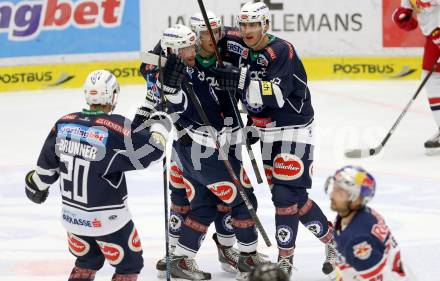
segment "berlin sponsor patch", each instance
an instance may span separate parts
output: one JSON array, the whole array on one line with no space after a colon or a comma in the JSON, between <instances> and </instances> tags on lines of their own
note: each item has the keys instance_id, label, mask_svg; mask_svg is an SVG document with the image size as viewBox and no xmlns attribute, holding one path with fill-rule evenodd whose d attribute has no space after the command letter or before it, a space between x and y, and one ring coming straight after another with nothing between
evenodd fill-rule
<instances>
[{"instance_id":1,"label":"berlin sponsor patch","mask_svg":"<svg viewBox=\"0 0 440 281\"><path fill-rule=\"evenodd\" d=\"M116 244L110 243L109 243L102 241L96 240L96 241L100 248L107 261L112 265L117 265L121 262L124 257L124 251L122 247Z\"/></svg>"},{"instance_id":2,"label":"berlin sponsor patch","mask_svg":"<svg viewBox=\"0 0 440 281\"><path fill-rule=\"evenodd\" d=\"M190 203L194 198L195 194L195 190L194 187L187 179L183 178L184 187L186 191L186 195Z\"/></svg>"},{"instance_id":3,"label":"berlin sponsor patch","mask_svg":"<svg viewBox=\"0 0 440 281\"><path fill-rule=\"evenodd\" d=\"M364 241L360 243L353 246L353 255L357 258L361 260L366 260L371 256L372 250L373 250L371 245L366 241Z\"/></svg>"},{"instance_id":4,"label":"berlin sponsor patch","mask_svg":"<svg viewBox=\"0 0 440 281\"><path fill-rule=\"evenodd\" d=\"M276 236L277 240L279 243L279 244L284 246L289 244L293 239L293 233L292 229L289 226L285 225L281 225L277 227Z\"/></svg>"},{"instance_id":5,"label":"berlin sponsor patch","mask_svg":"<svg viewBox=\"0 0 440 281\"><path fill-rule=\"evenodd\" d=\"M86 241L71 233L68 233L68 243L70 251L76 256L83 256L89 252L90 246Z\"/></svg>"},{"instance_id":6,"label":"berlin sponsor patch","mask_svg":"<svg viewBox=\"0 0 440 281\"><path fill-rule=\"evenodd\" d=\"M301 177L304 171L304 164L302 160L298 157L292 154L285 153L281 153L276 156L273 161L273 176L278 179L283 180L293 180L297 179Z\"/></svg>"},{"instance_id":7,"label":"berlin sponsor patch","mask_svg":"<svg viewBox=\"0 0 440 281\"><path fill-rule=\"evenodd\" d=\"M241 167L240 174L240 181L243 187L248 188L252 188L252 185L246 172L243 167Z\"/></svg>"},{"instance_id":8,"label":"berlin sponsor patch","mask_svg":"<svg viewBox=\"0 0 440 281\"><path fill-rule=\"evenodd\" d=\"M181 189L185 188L183 178L183 173L182 171L175 162L171 162L170 169L170 182L171 184L174 188Z\"/></svg>"},{"instance_id":9,"label":"berlin sponsor patch","mask_svg":"<svg viewBox=\"0 0 440 281\"><path fill-rule=\"evenodd\" d=\"M135 227L133 227L133 229L129 237L128 244L129 248L134 252L138 252L142 251L142 248L140 239L137 231Z\"/></svg>"},{"instance_id":10,"label":"berlin sponsor patch","mask_svg":"<svg viewBox=\"0 0 440 281\"><path fill-rule=\"evenodd\" d=\"M224 202L229 204L233 202L236 197L237 193L237 190L234 184L230 182L222 181L224 182L219 182L211 184L207 186L214 194L215 195Z\"/></svg>"},{"instance_id":11,"label":"berlin sponsor patch","mask_svg":"<svg viewBox=\"0 0 440 281\"><path fill-rule=\"evenodd\" d=\"M317 237L321 237L323 234L323 229L324 229L321 222L317 221L312 221L305 224L305 227Z\"/></svg>"}]
</instances>

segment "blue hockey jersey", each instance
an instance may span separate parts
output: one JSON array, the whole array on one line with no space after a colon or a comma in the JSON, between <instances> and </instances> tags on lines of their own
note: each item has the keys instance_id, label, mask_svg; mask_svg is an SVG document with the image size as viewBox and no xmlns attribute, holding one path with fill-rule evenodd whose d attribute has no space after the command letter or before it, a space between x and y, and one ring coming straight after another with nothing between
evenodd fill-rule
<instances>
[{"instance_id":1,"label":"blue hockey jersey","mask_svg":"<svg viewBox=\"0 0 440 281\"><path fill-rule=\"evenodd\" d=\"M338 253L336 266L338 270L338 281L353 281L357 280L382 281L398 281L409 280L401 260L400 248L382 217L376 212L370 208L364 207L358 211L348 225L343 228L341 226L341 217L336 218L334 238L337 244L337 251Z\"/></svg>"},{"instance_id":2,"label":"blue hockey jersey","mask_svg":"<svg viewBox=\"0 0 440 281\"><path fill-rule=\"evenodd\" d=\"M314 112L311 102L311 97L307 82L307 75L302 63L292 44L273 35L269 35L270 40L267 46L260 51L254 51L245 45L240 33L237 29L230 28L225 31L225 37L220 41L221 55L225 62L236 66L247 67L251 75L251 82L247 92L241 94L240 98L255 126L264 134L285 132L291 129L304 128L313 122Z\"/></svg>"},{"instance_id":3,"label":"blue hockey jersey","mask_svg":"<svg viewBox=\"0 0 440 281\"><path fill-rule=\"evenodd\" d=\"M215 57L206 60L198 55L196 57L196 65L193 67L187 67L186 70L188 77L195 94L207 116L212 126L221 145L228 143L236 144L241 142L237 123L234 115L229 97L218 88L218 84L214 76L210 70L211 67L216 65L216 61ZM183 129L191 138L194 141L205 146L216 147L210 135L207 128L201 119L194 105L188 95L188 89L185 85L174 98L169 99L166 105L168 113L172 115L176 125L179 129ZM147 83L147 96L148 102L154 104L157 108L160 103L160 97L159 88L156 84L159 68L142 63L140 69ZM161 54L160 43L151 51L156 54Z\"/></svg>"},{"instance_id":4,"label":"blue hockey jersey","mask_svg":"<svg viewBox=\"0 0 440 281\"><path fill-rule=\"evenodd\" d=\"M81 112L72 113L62 117L57 121L46 139L38 160L36 171L32 177L39 190L45 190L59 178L62 198L62 222L67 230L75 234L89 236L99 236L109 234L123 227L131 218L126 202L127 196L127 189L124 172L148 167L151 162L158 160L163 156L164 144L155 134L151 134L148 129L134 130L131 121L122 116L114 114L110 115L104 112L85 110Z\"/></svg>"}]
</instances>

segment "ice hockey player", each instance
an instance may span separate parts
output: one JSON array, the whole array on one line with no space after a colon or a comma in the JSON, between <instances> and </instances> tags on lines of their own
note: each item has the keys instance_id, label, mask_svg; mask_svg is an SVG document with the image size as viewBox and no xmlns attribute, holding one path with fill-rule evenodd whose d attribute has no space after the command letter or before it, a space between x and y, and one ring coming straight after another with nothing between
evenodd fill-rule
<instances>
[{"instance_id":1,"label":"ice hockey player","mask_svg":"<svg viewBox=\"0 0 440 281\"><path fill-rule=\"evenodd\" d=\"M419 25L422 32L426 39L424 47L423 64L422 66L423 70L422 77L424 78L433 68L440 56L440 24L439 20L440 12L440 1L436 0L401 0L401 5L393 12L393 20L399 28L408 31L416 29ZM428 80L425 86L429 104L435 120L438 130L433 137L426 141L424 145L426 154L431 155L440 153L440 64L435 66L435 71ZM413 16L416 15L417 19Z\"/></svg>"},{"instance_id":2,"label":"ice hockey player","mask_svg":"<svg viewBox=\"0 0 440 281\"><path fill-rule=\"evenodd\" d=\"M57 121L47 137L37 162L37 168L26 175L25 181L26 185L25 190L27 197L32 201L39 204L44 202L48 196L50 186L59 178L62 198L62 222L67 231L69 250L77 259L68 281L93 281L96 273L103 265L106 259L116 269L111 281L135 281L143 266L142 249L138 234L127 206L127 189L124 172L132 170L145 168L162 157L167 136L173 125L163 112L157 112L150 117L151 121L138 131L132 130L131 121L120 115L111 113L116 105L120 89L116 77L105 69L90 72L84 84L85 99L90 108L63 116Z\"/></svg>"},{"instance_id":3,"label":"ice hockey player","mask_svg":"<svg viewBox=\"0 0 440 281\"><path fill-rule=\"evenodd\" d=\"M189 96L193 90L222 144L224 139L221 133L224 129L225 123L216 91L205 78L210 70L203 67L196 58L195 45L196 34L183 25L177 25L164 31L161 42L163 48L168 53L167 61L163 71L163 89L168 101L168 105L172 113L178 113L179 117L176 123L185 129L192 141L192 146L182 146L179 156L182 167L184 183L191 208L182 227L181 234L171 264L171 272L174 277L190 280L208 280L212 277L208 273L198 270L194 258L209 227L217 215L217 206L222 202L231 207L232 227L235 234L240 252L241 264L239 258L237 266L239 270L237 277L240 281L245 279L254 266L262 262L260 255L256 254L257 240L258 236L255 230L255 226L243 201L238 194L237 189L219 156L219 152L215 149L215 145ZM228 159L237 175L242 170L241 162L237 159L233 150L229 150ZM255 209L257 205L252 186L247 186L245 190Z\"/></svg>"},{"instance_id":4,"label":"ice hockey player","mask_svg":"<svg viewBox=\"0 0 440 281\"><path fill-rule=\"evenodd\" d=\"M170 184L172 205L170 215L170 252L173 253L180 236L181 229L190 208L186 194L179 155L180 147L190 145L193 141L177 123L178 131L178 138L173 144L172 157L170 171L171 171ZM234 232L231 224L231 208L221 201L217 207L218 214L215 219L216 232L213 237L217 247L219 261L223 270L230 272L235 272L238 259L238 251L232 247L236 241ZM215 78L209 76L209 68L215 66L216 60L214 56L214 46L211 42L201 13L197 13L192 16L190 21L191 29L196 35L198 48L197 53L195 58L198 63L198 69L203 70L204 79L213 87L216 87ZM147 82L147 93L145 104L139 108L134 122L148 118L150 112L154 111L160 104L159 92L156 83L159 71L157 67L143 63L140 68L141 72ZM207 11L208 18L214 33L216 40L220 39L222 32L222 23L221 18L217 17L214 13ZM232 116L231 109L225 96L221 94L219 102L224 119ZM166 266L165 259L160 259L156 265L158 272L158 276L161 278L165 276ZM162 48L159 43L152 52L158 54L163 53ZM236 125L233 121L228 123L231 129L236 131Z\"/></svg>"},{"instance_id":5,"label":"ice hockey player","mask_svg":"<svg viewBox=\"0 0 440 281\"><path fill-rule=\"evenodd\" d=\"M276 237L279 250L278 263L290 276L299 221L326 246L326 259L322 269L331 279L334 273L334 253L333 228L317 204L309 198L307 191L312 185L314 143L313 145L314 112L311 102L311 96L307 83L307 75L302 63L292 44L268 33L271 15L266 5L262 2L249 2L242 7L238 19L240 31L231 30L226 32L221 44L222 57L225 61L234 64L232 68L216 68L215 73L217 81L222 88L233 90L243 82L245 77L250 76L251 80L247 91L241 91L241 100L260 135L264 167L272 193L272 198L275 208Z\"/></svg>"},{"instance_id":6,"label":"ice hockey player","mask_svg":"<svg viewBox=\"0 0 440 281\"><path fill-rule=\"evenodd\" d=\"M328 178L325 185L325 190L329 195L331 203L331 209L337 213L334 238L337 245L337 258L336 265L338 273L338 281L382 280L395 281L414 280L408 277L407 271L401 260L401 255L399 247L384 219L374 210L366 205L374 196L376 188L376 182L372 175L360 167L352 166L345 166L335 172L333 176Z\"/></svg>"}]
</instances>

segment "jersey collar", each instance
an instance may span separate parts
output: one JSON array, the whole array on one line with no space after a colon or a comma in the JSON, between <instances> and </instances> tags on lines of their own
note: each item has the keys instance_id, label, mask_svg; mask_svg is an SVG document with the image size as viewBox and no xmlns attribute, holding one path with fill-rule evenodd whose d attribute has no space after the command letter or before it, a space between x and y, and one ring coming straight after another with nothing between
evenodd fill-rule
<instances>
[{"instance_id":1,"label":"jersey collar","mask_svg":"<svg viewBox=\"0 0 440 281\"><path fill-rule=\"evenodd\" d=\"M107 115L107 113L103 111L99 110L95 110L83 109L82 112L84 115L93 115L91 116L98 115Z\"/></svg>"}]
</instances>

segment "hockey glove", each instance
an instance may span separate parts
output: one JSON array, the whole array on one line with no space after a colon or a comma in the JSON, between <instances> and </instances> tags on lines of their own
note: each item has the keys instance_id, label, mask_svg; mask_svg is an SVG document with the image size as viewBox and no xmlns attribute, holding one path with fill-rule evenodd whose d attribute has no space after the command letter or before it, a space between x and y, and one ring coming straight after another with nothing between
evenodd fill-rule
<instances>
[{"instance_id":1,"label":"hockey glove","mask_svg":"<svg viewBox=\"0 0 440 281\"><path fill-rule=\"evenodd\" d=\"M418 24L418 21L414 18L412 16L413 10L411 9L406 8L402 7L399 7L394 11L393 16L393 20L399 28L407 31L411 31L417 28Z\"/></svg>"},{"instance_id":2,"label":"hockey glove","mask_svg":"<svg viewBox=\"0 0 440 281\"><path fill-rule=\"evenodd\" d=\"M31 170L33 171L28 172L25 178L25 192L28 198L33 202L39 204L43 203L47 198L49 193L49 189L44 190L40 190L35 183L32 177L35 172L35 170Z\"/></svg>"},{"instance_id":3,"label":"hockey glove","mask_svg":"<svg viewBox=\"0 0 440 281\"><path fill-rule=\"evenodd\" d=\"M231 91L237 90L242 91L246 90L249 85L250 81L250 74L247 68L243 67L240 68L232 66L229 66L225 68L220 68L216 67L211 69L212 72L216 79L218 83L220 88L224 90Z\"/></svg>"},{"instance_id":4,"label":"hockey glove","mask_svg":"<svg viewBox=\"0 0 440 281\"><path fill-rule=\"evenodd\" d=\"M156 143L160 142L161 145L165 146L166 143L173 126L173 121L172 121L170 116L166 113L161 111L157 111L150 115L150 123L151 121L150 132L152 133L152 137Z\"/></svg>"},{"instance_id":5,"label":"hockey glove","mask_svg":"<svg viewBox=\"0 0 440 281\"><path fill-rule=\"evenodd\" d=\"M171 54L167 59L166 63L163 70L163 86L161 86L161 79L158 79L157 84L159 88L163 90L164 94L175 94L180 90L181 84L184 79L186 75L186 67L182 60L175 55L176 54Z\"/></svg>"},{"instance_id":6,"label":"hockey glove","mask_svg":"<svg viewBox=\"0 0 440 281\"><path fill-rule=\"evenodd\" d=\"M434 29L431 34L431 38L434 44L436 44L439 48L440 46L440 28L438 27Z\"/></svg>"}]
</instances>

